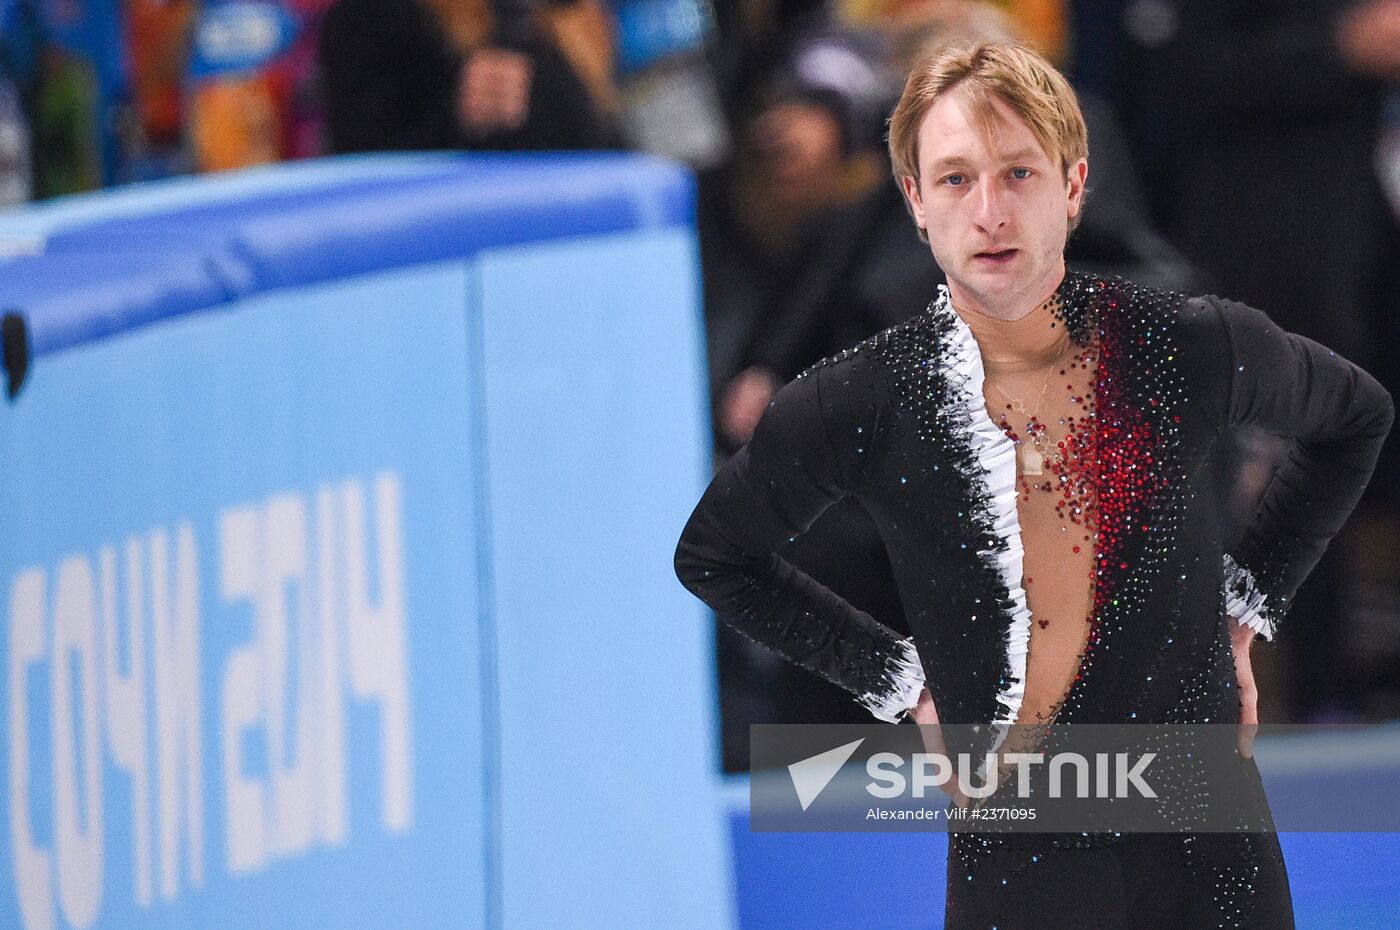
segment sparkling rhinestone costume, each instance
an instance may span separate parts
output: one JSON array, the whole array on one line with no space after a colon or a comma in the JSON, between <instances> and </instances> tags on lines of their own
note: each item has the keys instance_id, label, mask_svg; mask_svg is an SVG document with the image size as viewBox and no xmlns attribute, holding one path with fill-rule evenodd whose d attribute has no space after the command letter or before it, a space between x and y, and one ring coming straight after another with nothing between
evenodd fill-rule
<instances>
[{"instance_id":1,"label":"sparkling rhinestone costume","mask_svg":"<svg viewBox=\"0 0 1400 930\"><path fill-rule=\"evenodd\" d=\"M1192 298L1071 270L1055 293L1054 322L1067 330L1075 352L1055 393L1080 398L1079 418L1054 416L1027 427L984 390L985 371L978 341L943 289L924 313L810 367L779 391L749 442L716 475L682 532L674 562L679 579L728 622L760 643L848 690L879 719L893 721L914 705L925 682L945 723L1003 723L1031 719L1102 723L1235 723L1240 712L1227 623L1234 617L1271 639L1293 595L1360 498L1394 416L1393 401L1372 377L1320 345L1280 329L1258 310L1216 297ZM1041 915L1023 926L1291 927L1287 883L1276 837L1267 834L949 836L947 926L991 927L1005 916ZM775 554L845 495L853 497L875 521L886 546L912 634L903 638ZM1207 465L1218 437L1244 423L1297 439L1239 545L1225 553ZM1083 589L1090 610L1080 618L1063 595L1037 601L1033 564L1059 526L1073 554L1040 563L1088 573ZM1058 495L1055 521L1021 526L1022 513L1039 494ZM1068 641L1076 644L1069 667L1037 661ZM1017 471L1018 449L1037 440L1043 460ZM1140 879L1148 871L1162 875L1170 890ZM1063 629L1077 621L1083 630L1069 641ZM1153 924L1152 907L1173 909ZM1104 923L1083 922L1090 906Z\"/></svg>"}]
</instances>

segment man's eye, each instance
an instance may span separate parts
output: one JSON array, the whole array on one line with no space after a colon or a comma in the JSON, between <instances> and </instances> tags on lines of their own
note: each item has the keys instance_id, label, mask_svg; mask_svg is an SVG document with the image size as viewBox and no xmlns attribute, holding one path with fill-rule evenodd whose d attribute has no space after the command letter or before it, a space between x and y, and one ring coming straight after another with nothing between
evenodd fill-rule
<instances>
[{"instance_id":1,"label":"man's eye","mask_svg":"<svg viewBox=\"0 0 1400 930\"><path fill-rule=\"evenodd\" d=\"M1023 180L1029 178L1032 172L1030 168L1023 167L1012 168L1011 175L1018 180Z\"/></svg>"},{"instance_id":2,"label":"man's eye","mask_svg":"<svg viewBox=\"0 0 1400 930\"><path fill-rule=\"evenodd\" d=\"M965 179L964 175L955 173L947 176L943 179L943 183L953 186L960 186Z\"/></svg>"}]
</instances>

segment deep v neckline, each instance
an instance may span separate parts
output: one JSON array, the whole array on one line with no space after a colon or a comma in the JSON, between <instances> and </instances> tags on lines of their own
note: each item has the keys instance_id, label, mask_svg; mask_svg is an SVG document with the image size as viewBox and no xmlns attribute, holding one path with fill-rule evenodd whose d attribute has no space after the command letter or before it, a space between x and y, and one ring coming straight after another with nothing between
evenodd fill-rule
<instances>
[{"instance_id":1,"label":"deep v neckline","mask_svg":"<svg viewBox=\"0 0 1400 930\"><path fill-rule=\"evenodd\" d=\"M1095 540L1080 541L1080 561L1091 581L1087 592L1081 592L1079 602L1088 606L1080 623L1081 636L1073 637L1073 661L1066 662L1061 654L1054 685L1049 689L1029 675L1033 671L1031 643L1043 617L1032 612L1027 588L1034 583L1034 574L1026 572L1026 549L1015 442L997 423L987 402L985 359L972 325L954 308L945 285L934 302L934 311L946 315L954 330L949 362L952 375L960 383L970 422L972 445L982 469L980 474L1002 544L998 551L983 553L995 562L1011 602L1006 639L1008 678L998 697L1002 712L995 722L1004 725L1018 722L1025 710L1053 718L1066 703L1083 673L1093 626ZM1022 349L1029 345L1078 344L1070 321L1059 315L1065 303L1057 289L1054 313L1049 313L1048 302L1018 321L1000 321L981 315L979 329L982 333L1012 327ZM1097 359L1079 373L1089 384L1082 396L1089 397L1097 372ZM1039 697L1048 690L1057 695L1051 703ZM1053 612L1046 604L1037 604L1041 614ZM1038 561L1037 552L1030 557L1033 564ZM1034 707L1025 706L1028 695ZM1051 378L1059 379L1058 369Z\"/></svg>"}]
</instances>

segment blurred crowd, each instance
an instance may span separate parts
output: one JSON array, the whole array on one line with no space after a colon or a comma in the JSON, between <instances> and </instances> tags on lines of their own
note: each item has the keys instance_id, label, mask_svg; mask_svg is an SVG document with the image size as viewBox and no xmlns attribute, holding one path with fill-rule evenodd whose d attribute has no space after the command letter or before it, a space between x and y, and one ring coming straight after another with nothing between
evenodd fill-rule
<instances>
[{"instance_id":1,"label":"blurred crowd","mask_svg":"<svg viewBox=\"0 0 1400 930\"><path fill-rule=\"evenodd\" d=\"M1067 249L1070 264L1172 289L1223 294L1264 309L1286 328L1312 337L1368 368L1400 396L1400 0L674 0L0 0L0 206L124 182L342 152L429 149L634 149L682 160L696 169L716 463L745 443L776 388L813 362L924 309L942 277L890 177L884 124L913 62L937 49L986 38L1015 38L1034 46L1068 73L1080 94L1091 144L1087 210ZM1265 722L1400 718L1400 465L1393 436L1366 499L1298 597L1278 644L1259 659ZM747 767L747 723L870 719L845 694L717 627L726 769ZM857 506L838 503L782 554L882 621L902 628L903 615L879 537ZM1241 437L1223 457L1218 478L1238 533L1288 443L1261 433Z\"/></svg>"}]
</instances>

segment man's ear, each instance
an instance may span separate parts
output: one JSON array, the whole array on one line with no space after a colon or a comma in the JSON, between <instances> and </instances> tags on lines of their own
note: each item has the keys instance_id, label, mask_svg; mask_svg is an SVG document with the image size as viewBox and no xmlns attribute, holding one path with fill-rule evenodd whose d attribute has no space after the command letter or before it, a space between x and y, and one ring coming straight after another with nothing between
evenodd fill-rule
<instances>
[{"instance_id":1,"label":"man's ear","mask_svg":"<svg viewBox=\"0 0 1400 930\"><path fill-rule=\"evenodd\" d=\"M1067 215L1071 219L1077 216L1080 211L1085 190L1088 168L1087 159L1081 157L1071 166L1067 175L1068 200Z\"/></svg>"},{"instance_id":2,"label":"man's ear","mask_svg":"<svg viewBox=\"0 0 1400 930\"><path fill-rule=\"evenodd\" d=\"M903 175L900 180L903 193L909 206L917 227L922 230L927 230L927 225L919 192L917 179L908 175Z\"/></svg>"}]
</instances>

